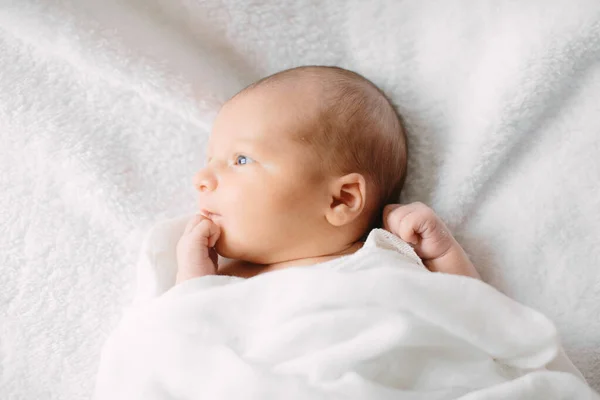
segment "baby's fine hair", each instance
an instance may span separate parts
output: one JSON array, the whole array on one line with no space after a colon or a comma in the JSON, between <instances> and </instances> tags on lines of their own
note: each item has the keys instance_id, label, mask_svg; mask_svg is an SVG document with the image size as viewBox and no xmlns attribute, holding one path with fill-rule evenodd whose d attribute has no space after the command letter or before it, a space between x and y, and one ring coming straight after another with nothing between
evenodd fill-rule
<instances>
[{"instance_id":1,"label":"baby's fine hair","mask_svg":"<svg viewBox=\"0 0 600 400\"><path fill-rule=\"evenodd\" d=\"M342 68L331 66L302 66L285 70L266 77L245 88L240 94L259 87L276 85L297 80L306 80L318 88L318 95L314 100L319 103L317 117L311 116L307 124L307 129L297 135L297 139L314 147L329 172L343 174L355 172L362 173L367 180L367 194L370 186L375 192L375 206L374 225L380 219L382 208L386 204L399 201L400 192L405 181L407 166L407 141L401 118L391 101L381 89L360 74Z\"/></svg>"}]
</instances>

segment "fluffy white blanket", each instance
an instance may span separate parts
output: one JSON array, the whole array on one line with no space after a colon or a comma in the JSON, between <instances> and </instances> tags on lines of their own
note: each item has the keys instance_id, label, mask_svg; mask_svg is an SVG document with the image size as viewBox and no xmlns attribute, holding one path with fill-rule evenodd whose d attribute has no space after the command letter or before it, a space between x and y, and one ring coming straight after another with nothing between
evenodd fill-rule
<instances>
[{"instance_id":1,"label":"fluffy white blanket","mask_svg":"<svg viewBox=\"0 0 600 400\"><path fill-rule=\"evenodd\" d=\"M410 171L402 201L422 200L438 211L463 244L485 280L510 297L547 315L556 325L567 354L595 388L600 388L600 193L600 137L600 3L596 0L458 1L224 0L0 0L0 280L0 399L85 399L92 392L101 346L132 299L136 259L144 234L156 221L195 211L191 178L204 156L204 145L216 110L222 101L244 85L274 71L301 64L337 64L363 73L391 95L406 119L410 142Z\"/></svg>"},{"instance_id":2,"label":"fluffy white blanket","mask_svg":"<svg viewBox=\"0 0 600 400\"><path fill-rule=\"evenodd\" d=\"M429 272L407 244L382 229L372 231L363 248L354 254L311 267L301 267L269 273L247 280L235 277L213 276L194 279L173 287L158 288L165 283L172 283L177 269L174 247L164 245L176 241L183 231L184 223L160 224L149 236L139 261L139 281L135 305L128 308L122 321L108 340L102 355L95 400L174 399L365 399L600 399L587 385L563 353L553 323L541 314L517 303L483 282L470 278Z\"/></svg>"}]
</instances>

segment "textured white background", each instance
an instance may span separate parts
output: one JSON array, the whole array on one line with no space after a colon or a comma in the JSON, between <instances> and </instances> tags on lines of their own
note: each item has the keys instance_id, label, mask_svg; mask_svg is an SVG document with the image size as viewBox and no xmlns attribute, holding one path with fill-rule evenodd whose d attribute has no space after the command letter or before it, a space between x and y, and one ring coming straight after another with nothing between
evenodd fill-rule
<instances>
[{"instance_id":1,"label":"textured white background","mask_svg":"<svg viewBox=\"0 0 600 400\"><path fill-rule=\"evenodd\" d=\"M90 396L101 346L132 294L135 261L143 235L155 221L195 210L191 176L201 164L208 132L219 104L244 85L274 71L301 64L336 64L362 72L390 94L406 118L410 139L410 170L403 202L421 200L436 208L464 245L486 281L525 304L542 311L557 323L569 356L596 388L600 388L600 39L600 4L596 1L419 1L257 1L114 0L106 1L0 1L0 399L78 399Z\"/></svg>"}]
</instances>

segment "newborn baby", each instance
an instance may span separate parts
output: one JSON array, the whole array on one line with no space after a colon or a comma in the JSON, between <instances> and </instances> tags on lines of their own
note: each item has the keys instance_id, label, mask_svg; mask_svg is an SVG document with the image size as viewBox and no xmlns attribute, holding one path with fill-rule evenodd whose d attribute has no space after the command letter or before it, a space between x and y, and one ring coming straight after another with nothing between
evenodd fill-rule
<instances>
[{"instance_id":1,"label":"newborn baby","mask_svg":"<svg viewBox=\"0 0 600 400\"><path fill-rule=\"evenodd\" d=\"M407 148L402 124L393 106L381 90L359 74L336 67L308 66L285 70L258 81L237 94L224 105L217 116L209 142L207 165L194 176L194 184L199 193L199 214L189 221L177 245L177 283L197 277L218 274L248 278L266 272L294 266L313 265L356 252L363 244L362 239L373 227L382 226L410 244L429 270L479 278L478 273L461 247L431 209L419 202L407 205L389 204L397 201L406 175ZM230 259L229 263L218 265L218 255Z\"/></svg>"},{"instance_id":2,"label":"newborn baby","mask_svg":"<svg viewBox=\"0 0 600 400\"><path fill-rule=\"evenodd\" d=\"M406 170L406 145L401 123L388 99L371 82L352 72L333 67L303 67L281 72L251 85L225 104L216 120L209 144L207 165L195 177L201 213L189 221L187 216L156 225L144 244L138 267L138 294L102 350L95 399L169 399L409 399L592 398L583 378L563 352L555 326L542 314L516 303L479 279L466 254L432 210L421 203L387 205L398 198ZM218 266L218 254L232 261Z\"/></svg>"}]
</instances>

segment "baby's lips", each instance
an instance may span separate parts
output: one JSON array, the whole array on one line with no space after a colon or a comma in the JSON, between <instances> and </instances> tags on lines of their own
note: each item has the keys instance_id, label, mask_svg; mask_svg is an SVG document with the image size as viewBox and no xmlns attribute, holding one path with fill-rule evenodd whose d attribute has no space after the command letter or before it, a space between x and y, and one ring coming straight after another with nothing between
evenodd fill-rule
<instances>
[{"instance_id":1,"label":"baby's lips","mask_svg":"<svg viewBox=\"0 0 600 400\"><path fill-rule=\"evenodd\" d=\"M213 221L215 220L213 219L220 217L220 215L212 212L205 209L201 209L198 213L198 215L200 215L204 217Z\"/></svg>"},{"instance_id":2,"label":"baby's lips","mask_svg":"<svg viewBox=\"0 0 600 400\"><path fill-rule=\"evenodd\" d=\"M206 218L211 219L211 217L212 213L205 209L201 209L198 213L198 215L200 215Z\"/></svg>"}]
</instances>

